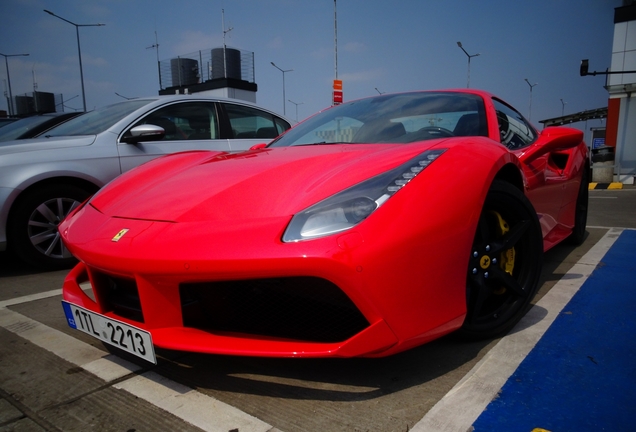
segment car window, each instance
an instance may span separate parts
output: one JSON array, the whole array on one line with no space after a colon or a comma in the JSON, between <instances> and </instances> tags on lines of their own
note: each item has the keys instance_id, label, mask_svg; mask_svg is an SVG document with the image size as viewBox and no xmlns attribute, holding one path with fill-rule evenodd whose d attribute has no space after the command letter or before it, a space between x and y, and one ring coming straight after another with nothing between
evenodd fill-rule
<instances>
[{"instance_id":1,"label":"car window","mask_svg":"<svg viewBox=\"0 0 636 432\"><path fill-rule=\"evenodd\" d=\"M288 122L280 118L276 117L274 117L275 122L277 130L280 134L286 131L291 128L291 124Z\"/></svg>"},{"instance_id":2,"label":"car window","mask_svg":"<svg viewBox=\"0 0 636 432\"><path fill-rule=\"evenodd\" d=\"M153 99L133 99L100 108L86 113L70 120L54 128L47 132L46 136L56 137L61 136L95 135L105 131L126 116L145 105L153 102Z\"/></svg>"},{"instance_id":3,"label":"car window","mask_svg":"<svg viewBox=\"0 0 636 432\"><path fill-rule=\"evenodd\" d=\"M24 118L14 122L5 127L0 130L0 142L8 141L12 140L17 139L23 134L33 128L53 118L50 116L33 116L31 117Z\"/></svg>"},{"instance_id":4,"label":"car window","mask_svg":"<svg viewBox=\"0 0 636 432\"><path fill-rule=\"evenodd\" d=\"M272 143L272 147L337 143L409 143L431 139L460 136L488 136L484 103L482 98L476 95L447 92L418 92L389 95L385 95L354 101L325 110L300 124Z\"/></svg>"},{"instance_id":5,"label":"car window","mask_svg":"<svg viewBox=\"0 0 636 432\"><path fill-rule=\"evenodd\" d=\"M12 122L16 121L16 119L8 118L0 118L0 128L12 123Z\"/></svg>"},{"instance_id":6,"label":"car window","mask_svg":"<svg viewBox=\"0 0 636 432\"><path fill-rule=\"evenodd\" d=\"M218 118L214 102L183 102L173 104L157 109L136 123L133 127L144 124L152 124L162 127L165 131L165 135L163 139L167 141L182 140L202 140L219 139L219 131Z\"/></svg>"},{"instance_id":7,"label":"car window","mask_svg":"<svg viewBox=\"0 0 636 432\"><path fill-rule=\"evenodd\" d=\"M12 123L6 127L0 129L0 142L37 137L58 125L82 114L81 112L69 112L65 113L55 113L38 115L21 119Z\"/></svg>"},{"instance_id":8,"label":"car window","mask_svg":"<svg viewBox=\"0 0 636 432\"><path fill-rule=\"evenodd\" d=\"M499 127L501 143L510 149L516 149L524 147L534 142L537 137L537 133L533 127L526 121L520 113L497 99L493 99L493 103L495 107Z\"/></svg>"},{"instance_id":9,"label":"car window","mask_svg":"<svg viewBox=\"0 0 636 432\"><path fill-rule=\"evenodd\" d=\"M354 118L348 117L339 117L333 118L313 129L307 131L305 135L299 137L299 141L305 143L348 143L353 141L353 137L363 127L364 123Z\"/></svg>"},{"instance_id":10,"label":"car window","mask_svg":"<svg viewBox=\"0 0 636 432\"><path fill-rule=\"evenodd\" d=\"M233 138L240 139L258 138L267 139L271 139L275 138L290 127L288 123L278 118L267 112L256 109L251 107L227 103L223 104L231 126Z\"/></svg>"}]
</instances>

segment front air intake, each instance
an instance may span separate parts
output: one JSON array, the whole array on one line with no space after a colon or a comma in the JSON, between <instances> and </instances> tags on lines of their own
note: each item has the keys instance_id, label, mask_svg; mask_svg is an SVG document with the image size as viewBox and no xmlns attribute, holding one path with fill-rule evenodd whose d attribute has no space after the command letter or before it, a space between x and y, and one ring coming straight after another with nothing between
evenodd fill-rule
<instances>
[{"instance_id":1,"label":"front air intake","mask_svg":"<svg viewBox=\"0 0 636 432\"><path fill-rule=\"evenodd\" d=\"M184 326L215 332L229 332L302 341L327 343L344 341L366 328L369 324L350 299L334 284L324 279L312 277L292 277L284 278L181 284L180 294Z\"/></svg>"}]
</instances>

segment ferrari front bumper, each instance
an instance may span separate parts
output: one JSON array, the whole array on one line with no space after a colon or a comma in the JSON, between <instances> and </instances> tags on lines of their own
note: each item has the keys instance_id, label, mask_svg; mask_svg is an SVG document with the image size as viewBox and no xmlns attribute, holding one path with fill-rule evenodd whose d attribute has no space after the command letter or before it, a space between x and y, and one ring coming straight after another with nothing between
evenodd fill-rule
<instances>
[{"instance_id":1,"label":"ferrari front bumper","mask_svg":"<svg viewBox=\"0 0 636 432\"><path fill-rule=\"evenodd\" d=\"M138 280L139 299L153 297L152 306L143 308L143 317L128 318L124 315L135 317L134 312L126 312L124 307L118 306L108 299L105 286L97 287L104 284L104 275L94 270L90 270L81 262L69 274L64 282L63 290L64 300L108 317L125 322L150 332L155 346L168 349L215 354L260 356L267 357L344 357L367 356L381 353L396 344L398 340L384 320L380 319L366 325L355 334L342 341L318 342L224 330L215 331L210 329L182 325L187 319L184 315L184 306L181 301L165 303L161 300L171 296L168 292L179 290L175 285L171 288L165 285L159 288L142 279ZM90 279L92 296L87 295L82 288ZM92 298L103 300L98 302ZM131 293L123 295L130 297Z\"/></svg>"}]
</instances>

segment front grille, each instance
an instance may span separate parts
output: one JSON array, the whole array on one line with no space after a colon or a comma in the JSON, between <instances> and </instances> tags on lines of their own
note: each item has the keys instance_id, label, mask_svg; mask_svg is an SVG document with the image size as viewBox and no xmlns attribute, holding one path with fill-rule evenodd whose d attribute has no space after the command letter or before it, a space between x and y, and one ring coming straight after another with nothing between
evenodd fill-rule
<instances>
[{"instance_id":1,"label":"front grille","mask_svg":"<svg viewBox=\"0 0 636 432\"><path fill-rule=\"evenodd\" d=\"M184 326L212 331L222 331L323 343L344 341L367 327L369 323L346 295L334 284L321 278L307 277L284 278L181 284L180 293Z\"/></svg>"},{"instance_id":2,"label":"front grille","mask_svg":"<svg viewBox=\"0 0 636 432\"><path fill-rule=\"evenodd\" d=\"M97 298L105 312L112 312L119 316L143 323L144 319L137 287L136 281L133 279L118 277L102 273L93 273L91 281L95 290Z\"/></svg>"}]
</instances>

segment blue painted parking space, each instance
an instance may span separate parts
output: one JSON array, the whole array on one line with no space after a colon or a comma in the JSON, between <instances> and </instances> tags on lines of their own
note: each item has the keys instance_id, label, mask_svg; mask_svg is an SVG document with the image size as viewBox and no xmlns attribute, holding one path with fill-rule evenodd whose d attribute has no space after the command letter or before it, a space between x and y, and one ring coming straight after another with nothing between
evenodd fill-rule
<instances>
[{"instance_id":1,"label":"blue painted parking space","mask_svg":"<svg viewBox=\"0 0 636 432\"><path fill-rule=\"evenodd\" d=\"M624 230L591 275L561 312L549 329L504 385L499 394L473 424L474 431L519 431L528 432L541 429L553 432L572 431L636 431L636 231Z\"/></svg>"}]
</instances>

